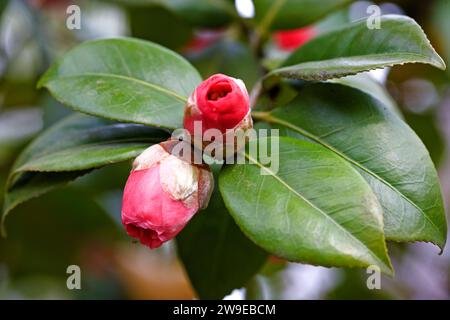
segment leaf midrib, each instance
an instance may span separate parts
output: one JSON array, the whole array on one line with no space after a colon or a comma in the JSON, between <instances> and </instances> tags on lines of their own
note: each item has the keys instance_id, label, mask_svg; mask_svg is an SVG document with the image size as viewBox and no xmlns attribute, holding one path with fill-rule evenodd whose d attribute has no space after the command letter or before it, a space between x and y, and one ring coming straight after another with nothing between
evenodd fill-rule
<instances>
[{"instance_id":1,"label":"leaf midrib","mask_svg":"<svg viewBox=\"0 0 450 320\"><path fill-rule=\"evenodd\" d=\"M278 118L270 114L265 116L264 119L269 122L276 123L287 127L307 137L320 144L331 151L338 155L347 161L356 166L365 172L371 175L375 178L383 183L396 192L404 199L418 210L440 235L441 232L434 222L428 216L420 207L400 191L387 181L371 170L338 150L324 141L318 137L303 129L288 122Z\"/></svg>"},{"instance_id":2,"label":"leaf midrib","mask_svg":"<svg viewBox=\"0 0 450 320\"><path fill-rule=\"evenodd\" d=\"M257 165L259 167L267 172L286 188L294 194L296 195L304 201L314 209L320 213L324 216L334 224L341 230L346 234L347 234L355 241L359 244L363 246L367 251L371 253L371 256L375 258L382 266L387 267L387 269L391 271L391 266L382 261L380 257L374 252L370 249L359 239L354 236L351 232L347 230L331 217L325 212L303 196L295 190L287 183L282 179L276 175L273 171L263 165L253 158L246 152L245 157L250 161Z\"/></svg>"},{"instance_id":3,"label":"leaf midrib","mask_svg":"<svg viewBox=\"0 0 450 320\"><path fill-rule=\"evenodd\" d=\"M93 72L87 72L82 74L71 75L61 76L53 80L48 81L44 85L50 84L52 82L66 79L77 78L87 77L91 76L94 77L98 77L115 78L137 83L151 88L155 90L165 94L171 96L184 103L186 103L188 98L184 96L180 95L174 91L167 89L163 87L143 80L122 75L116 74L101 73Z\"/></svg>"}]
</instances>

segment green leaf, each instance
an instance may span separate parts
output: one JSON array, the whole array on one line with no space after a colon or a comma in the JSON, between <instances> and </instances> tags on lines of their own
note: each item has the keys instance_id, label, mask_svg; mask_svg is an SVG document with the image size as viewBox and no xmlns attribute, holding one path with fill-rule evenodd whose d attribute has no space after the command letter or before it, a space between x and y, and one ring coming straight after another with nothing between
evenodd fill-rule
<instances>
[{"instance_id":1,"label":"green leaf","mask_svg":"<svg viewBox=\"0 0 450 320\"><path fill-rule=\"evenodd\" d=\"M246 152L247 164L236 165L225 167L219 179L220 190L226 205L243 232L253 241L269 252L292 261L304 262L317 265L344 267L364 267L377 264L384 273L392 274L392 269L387 252L384 238L382 209L369 186L353 167L335 154L319 145L309 142L280 136L278 153L272 148L273 166L278 155L279 170L264 166L262 160ZM259 139L259 149L268 144L268 139Z\"/></svg>"},{"instance_id":2,"label":"green leaf","mask_svg":"<svg viewBox=\"0 0 450 320\"><path fill-rule=\"evenodd\" d=\"M23 202L64 185L78 177L87 173L93 169L134 158L150 145L165 140L168 136L168 132L135 124L123 124L101 119L76 114L66 118L49 129L41 135L28 147L20 155L13 167L6 189L2 221L13 208Z\"/></svg>"},{"instance_id":3,"label":"green leaf","mask_svg":"<svg viewBox=\"0 0 450 320\"><path fill-rule=\"evenodd\" d=\"M286 106L275 110L260 117L280 129L280 134L313 141L323 146L357 168L370 185L384 209L384 228L387 240L404 241L423 241L432 242L443 248L446 238L447 228L444 207L437 174L428 152L421 141L408 125L377 100L362 92L345 86L333 84L314 84L306 87L299 96Z\"/></svg>"},{"instance_id":4,"label":"green leaf","mask_svg":"<svg viewBox=\"0 0 450 320\"><path fill-rule=\"evenodd\" d=\"M192 284L201 299L221 299L234 289L243 287L250 279L265 263L267 254L244 236L231 217L226 209L219 191L215 189L207 209L199 211L178 236L177 241L178 254L183 262Z\"/></svg>"},{"instance_id":5,"label":"green leaf","mask_svg":"<svg viewBox=\"0 0 450 320\"><path fill-rule=\"evenodd\" d=\"M377 99L386 107L392 112L401 118L404 118L394 99L390 95L386 88L376 80L371 77L368 73L361 73L359 74L345 77L337 79L329 80L329 82L342 84L359 90Z\"/></svg>"},{"instance_id":6,"label":"green leaf","mask_svg":"<svg viewBox=\"0 0 450 320\"><path fill-rule=\"evenodd\" d=\"M74 171L95 168L111 163L115 163L128 160L140 154L144 149L153 143L157 143L168 138L169 132L136 124L125 124L78 114L74 114L62 120L37 138L18 158L13 168L12 175L25 171L38 171L51 172Z\"/></svg>"},{"instance_id":7,"label":"green leaf","mask_svg":"<svg viewBox=\"0 0 450 320\"><path fill-rule=\"evenodd\" d=\"M122 38L91 41L83 44L71 50L56 64L51 67L39 82L39 87L46 87L56 99L77 111L110 119L125 122L131 122L174 129L182 126L183 112L187 98L201 81L199 74L186 60L177 54L156 44L134 39Z\"/></svg>"},{"instance_id":8,"label":"green leaf","mask_svg":"<svg viewBox=\"0 0 450 320\"><path fill-rule=\"evenodd\" d=\"M403 16L387 15L381 17L381 28L370 30L366 24L366 19L358 21L340 29L326 33L310 41L290 55L281 68L272 71L268 76L277 76L285 78L312 80L324 80L346 76L369 70L407 63L426 63L441 69L445 69L445 64L441 58L435 51L421 28L413 19Z\"/></svg>"},{"instance_id":9,"label":"green leaf","mask_svg":"<svg viewBox=\"0 0 450 320\"><path fill-rule=\"evenodd\" d=\"M131 159L137 156L151 144L163 140L161 138L130 142L117 140L106 141L102 141L104 137L101 137L102 140L98 142L86 142L86 144L64 147L58 150L47 152L37 155L32 159L15 170L16 173L28 171L41 172L55 172L74 171L100 167L106 164L119 162ZM114 129L112 125L110 129Z\"/></svg>"},{"instance_id":10,"label":"green leaf","mask_svg":"<svg viewBox=\"0 0 450 320\"><path fill-rule=\"evenodd\" d=\"M255 10L255 20L264 25L266 29L290 29L299 28L310 24L324 17L328 14L353 1L351 0L321 0L320 3L316 0L254 0Z\"/></svg>"}]
</instances>

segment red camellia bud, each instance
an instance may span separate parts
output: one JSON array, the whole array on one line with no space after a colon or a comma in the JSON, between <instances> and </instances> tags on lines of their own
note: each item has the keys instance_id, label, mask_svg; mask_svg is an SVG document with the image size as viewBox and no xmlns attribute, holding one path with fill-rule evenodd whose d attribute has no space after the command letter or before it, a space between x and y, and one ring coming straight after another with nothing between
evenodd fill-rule
<instances>
[{"instance_id":1,"label":"red camellia bud","mask_svg":"<svg viewBox=\"0 0 450 320\"><path fill-rule=\"evenodd\" d=\"M279 31L274 34L274 38L277 45L281 50L290 51L294 50L301 46L311 39L316 36L317 32L315 28L310 26L311 27L306 27L297 29L289 30Z\"/></svg>"},{"instance_id":2,"label":"red camellia bud","mask_svg":"<svg viewBox=\"0 0 450 320\"><path fill-rule=\"evenodd\" d=\"M122 221L129 235L139 239L141 243L151 248L157 248L167 241L173 238L179 233L198 210L207 206L213 187L213 177L208 167L195 165L170 153L173 140L159 144L151 146L135 159L131 173L126 184L123 197L122 214Z\"/></svg>"},{"instance_id":3,"label":"red camellia bud","mask_svg":"<svg viewBox=\"0 0 450 320\"><path fill-rule=\"evenodd\" d=\"M227 129L246 128L250 128L252 124L250 112L250 104L248 92L242 80L233 78L222 74L217 74L210 77L199 85L190 96L185 110L184 123L184 128L188 130L191 135L194 135L194 123L199 120L202 125L202 132L212 128L219 130L225 134Z\"/></svg>"}]
</instances>

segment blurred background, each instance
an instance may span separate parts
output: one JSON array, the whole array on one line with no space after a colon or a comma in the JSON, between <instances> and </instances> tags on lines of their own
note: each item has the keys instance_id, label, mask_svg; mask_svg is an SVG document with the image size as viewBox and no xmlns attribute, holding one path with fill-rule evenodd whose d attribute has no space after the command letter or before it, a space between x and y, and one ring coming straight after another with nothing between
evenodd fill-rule
<instances>
[{"instance_id":1,"label":"blurred background","mask_svg":"<svg viewBox=\"0 0 450 320\"><path fill-rule=\"evenodd\" d=\"M71 112L52 98L46 91L36 89L36 82L49 65L70 48L86 40L119 36L132 36L157 42L184 55L197 67L204 77L220 72L243 79L251 89L263 71L257 58L263 56L263 65L269 67L309 38L365 16L369 1L358 1L337 11L315 24L290 34L296 41L283 42L277 34L272 35L262 49L252 50L243 40L254 12L251 0L222 1L225 5L211 8L202 6L203 1L105 0L76 1L56 0L0 0L0 186L2 190L10 168L20 151L38 134ZM0 299L130 299L192 299L196 295L176 255L175 244L171 242L157 250L151 251L128 238L120 223L121 192L131 165L127 163L98 170L67 187L21 205L10 216L7 221L8 237L0 240ZM450 299L450 250L448 246L441 256L436 246L420 243L403 245L388 243L396 274L395 279L382 277L382 290L367 290L365 271L328 268L289 263L273 258L242 288L234 290L226 299ZM450 201L450 71L441 71L425 65L413 64L369 73L373 78L385 85L406 121L424 141L438 169L447 207ZM450 66L450 0L398 0L389 2L376 1L384 14L392 13L410 15L422 26L440 55ZM81 7L81 30L69 30L66 26L67 8L71 3ZM68 265L79 265L82 272L82 290L67 290Z\"/></svg>"}]
</instances>

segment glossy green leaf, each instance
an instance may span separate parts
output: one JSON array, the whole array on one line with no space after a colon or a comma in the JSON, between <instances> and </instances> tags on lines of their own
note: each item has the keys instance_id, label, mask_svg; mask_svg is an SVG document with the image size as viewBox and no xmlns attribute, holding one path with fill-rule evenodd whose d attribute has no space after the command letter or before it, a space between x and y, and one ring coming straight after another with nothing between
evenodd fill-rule
<instances>
[{"instance_id":1,"label":"glossy green leaf","mask_svg":"<svg viewBox=\"0 0 450 320\"><path fill-rule=\"evenodd\" d=\"M435 51L421 28L414 20L406 16L386 15L381 18L381 29L368 29L366 19L358 21L340 29L326 33L312 40L291 54L283 64L281 68L272 71L269 76L276 76L287 78L310 80L324 80L346 76L369 70L407 63L426 63L441 69L445 69L445 63Z\"/></svg>"},{"instance_id":2,"label":"glossy green leaf","mask_svg":"<svg viewBox=\"0 0 450 320\"><path fill-rule=\"evenodd\" d=\"M140 142L136 141L131 142L123 141L110 141L88 142L85 144L64 148L50 152L41 154L34 157L29 161L16 169L15 172L33 171L46 172L57 172L81 170L98 167L110 163L114 163L124 161L135 157L152 143L163 140L160 138L156 139L152 139L144 140Z\"/></svg>"},{"instance_id":3,"label":"glossy green leaf","mask_svg":"<svg viewBox=\"0 0 450 320\"><path fill-rule=\"evenodd\" d=\"M17 160L13 169L13 175L25 171L42 171L49 172L74 171L95 168L110 163L114 163L130 159L141 153L143 149L154 143L167 139L169 132L136 124L125 124L78 114L74 114L59 122L35 140L22 154Z\"/></svg>"},{"instance_id":4,"label":"glossy green leaf","mask_svg":"<svg viewBox=\"0 0 450 320\"><path fill-rule=\"evenodd\" d=\"M135 124L123 124L76 114L65 119L58 123L36 139L19 157L14 165L6 188L3 220L9 211L19 204L63 185L88 172L93 169L107 165L128 160L137 156L151 144L165 140L168 136L168 132Z\"/></svg>"},{"instance_id":5,"label":"glossy green leaf","mask_svg":"<svg viewBox=\"0 0 450 320\"><path fill-rule=\"evenodd\" d=\"M374 79L367 73L362 73L355 75L349 76L337 79L330 80L330 82L337 83L352 87L357 89L377 99L386 107L392 112L401 118L404 118L398 106L385 87L381 83Z\"/></svg>"},{"instance_id":6,"label":"glossy green leaf","mask_svg":"<svg viewBox=\"0 0 450 320\"><path fill-rule=\"evenodd\" d=\"M49 69L39 82L39 87L46 87L56 99L77 111L123 122L131 122L169 128L177 128L182 126L183 109L189 95L201 81L199 74L186 60L177 54L154 43L128 38L89 41L67 52L60 61Z\"/></svg>"},{"instance_id":7,"label":"glossy green leaf","mask_svg":"<svg viewBox=\"0 0 450 320\"><path fill-rule=\"evenodd\" d=\"M318 0L254 0L255 10L255 19L261 24L267 24L266 29L290 29L299 28L310 24L324 17L328 14L353 1L351 0L321 0L319 5Z\"/></svg>"},{"instance_id":8,"label":"glossy green leaf","mask_svg":"<svg viewBox=\"0 0 450 320\"><path fill-rule=\"evenodd\" d=\"M307 87L299 93L298 97L286 106L265 114L262 118L276 127L281 129L280 134L311 140L323 146L357 168L373 189L384 209L384 228L387 239L398 241L423 241L432 242L443 248L446 238L447 228L443 203L437 174L428 152L421 141L405 122L391 112L380 102L367 94L346 86L330 84L315 84Z\"/></svg>"},{"instance_id":9,"label":"glossy green leaf","mask_svg":"<svg viewBox=\"0 0 450 320\"><path fill-rule=\"evenodd\" d=\"M199 211L178 236L177 241L178 253L184 265L193 286L201 299L221 299L235 289L244 287L253 275L262 267L266 260L267 254L245 237L227 211L217 185L207 209Z\"/></svg>"},{"instance_id":10,"label":"glossy green leaf","mask_svg":"<svg viewBox=\"0 0 450 320\"><path fill-rule=\"evenodd\" d=\"M226 205L243 232L257 244L269 252L292 261L304 262L317 265L344 267L365 267L369 265L378 265L383 272L390 274L392 269L387 254L383 231L383 219L382 210L376 197L366 182L351 165L329 150L311 142L280 136L279 145L279 152L272 148L272 157L278 157L278 170L262 164L262 159L246 152L247 164L239 164L225 167L219 178L220 190ZM268 139L259 139L259 148L268 144ZM275 161L271 163L276 169Z\"/></svg>"}]
</instances>

